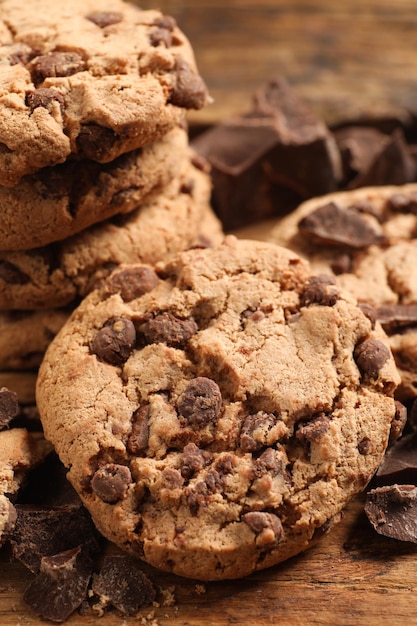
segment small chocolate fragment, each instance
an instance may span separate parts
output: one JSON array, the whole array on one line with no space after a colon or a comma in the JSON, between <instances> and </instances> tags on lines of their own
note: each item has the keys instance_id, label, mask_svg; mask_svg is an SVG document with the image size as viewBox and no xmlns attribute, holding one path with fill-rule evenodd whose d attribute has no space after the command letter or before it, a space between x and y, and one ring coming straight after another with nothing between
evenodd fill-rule
<instances>
[{"instance_id":1,"label":"small chocolate fragment","mask_svg":"<svg viewBox=\"0 0 417 626\"><path fill-rule=\"evenodd\" d=\"M119 293L124 302L130 302L146 293L150 292L159 283L159 278L152 268L145 266L133 267L127 267L113 273L106 281L106 286L110 294Z\"/></svg>"},{"instance_id":2,"label":"small chocolate fragment","mask_svg":"<svg viewBox=\"0 0 417 626\"><path fill-rule=\"evenodd\" d=\"M412 214L417 215L417 192L410 192L406 194L404 193L395 193L389 198L387 203L390 209L394 211L408 214Z\"/></svg>"},{"instance_id":3,"label":"small chocolate fragment","mask_svg":"<svg viewBox=\"0 0 417 626\"><path fill-rule=\"evenodd\" d=\"M305 441L309 443L318 443L322 437L329 429L330 424L330 420L327 416L319 416L312 419L299 425L296 431L296 438L301 441Z\"/></svg>"},{"instance_id":4,"label":"small chocolate fragment","mask_svg":"<svg viewBox=\"0 0 417 626\"><path fill-rule=\"evenodd\" d=\"M92 590L96 595L100 597L108 604L110 604L127 616L134 616L143 608L150 605L156 599L156 590L152 582L139 567L139 563L131 557L123 555L112 555L105 557L104 561L99 573L93 575L92 586Z\"/></svg>"},{"instance_id":5,"label":"small chocolate fragment","mask_svg":"<svg viewBox=\"0 0 417 626\"><path fill-rule=\"evenodd\" d=\"M86 20L87 19L94 23L101 28L121 22L123 18L122 14L120 12L112 11L95 11L86 15Z\"/></svg>"},{"instance_id":6,"label":"small chocolate fragment","mask_svg":"<svg viewBox=\"0 0 417 626\"><path fill-rule=\"evenodd\" d=\"M184 447L180 462L180 468L181 474L185 479L189 479L195 474L202 470L211 460L211 455L208 451L200 449L193 443L189 443Z\"/></svg>"},{"instance_id":7,"label":"small chocolate fragment","mask_svg":"<svg viewBox=\"0 0 417 626\"><path fill-rule=\"evenodd\" d=\"M86 598L88 586L92 573L92 561L87 551L79 547L55 555L42 558L39 575L29 584L22 598L39 617L59 623L64 622Z\"/></svg>"},{"instance_id":8,"label":"small chocolate fragment","mask_svg":"<svg viewBox=\"0 0 417 626\"><path fill-rule=\"evenodd\" d=\"M239 444L241 449L245 452L252 452L259 451L260 449L268 444L268 434L276 425L279 420L274 414L269 414L259 411L258 413L249 415L244 420L241 431ZM270 446L274 442L269 442Z\"/></svg>"},{"instance_id":9,"label":"small chocolate fragment","mask_svg":"<svg viewBox=\"0 0 417 626\"><path fill-rule=\"evenodd\" d=\"M370 320L372 329L374 329L378 316L377 310L370 303L363 301L358 301L358 305L361 310L368 319Z\"/></svg>"},{"instance_id":10,"label":"small chocolate fragment","mask_svg":"<svg viewBox=\"0 0 417 626\"><path fill-rule=\"evenodd\" d=\"M64 104L64 98L59 92L54 89L48 88L39 88L26 94L26 104L28 105L32 112L38 107L42 107L50 110L51 106L54 102L58 102L62 107Z\"/></svg>"},{"instance_id":11,"label":"small chocolate fragment","mask_svg":"<svg viewBox=\"0 0 417 626\"><path fill-rule=\"evenodd\" d=\"M402 403L395 399L395 414L391 424L389 439L390 445L400 438L402 434L407 421L407 408Z\"/></svg>"},{"instance_id":12,"label":"small chocolate fragment","mask_svg":"<svg viewBox=\"0 0 417 626\"><path fill-rule=\"evenodd\" d=\"M393 304L391 305L385 305L378 307L376 312L378 321L380 322L386 332L392 333L397 329L417 324L417 304Z\"/></svg>"},{"instance_id":13,"label":"small chocolate fragment","mask_svg":"<svg viewBox=\"0 0 417 626\"><path fill-rule=\"evenodd\" d=\"M249 512L242 515L242 520L253 530L256 535L256 543L259 547L263 547L269 544L273 544L279 541L282 535L283 529L280 518L271 513L252 511L254 512Z\"/></svg>"},{"instance_id":14,"label":"small chocolate fragment","mask_svg":"<svg viewBox=\"0 0 417 626\"><path fill-rule=\"evenodd\" d=\"M81 155L89 159L100 162L107 157L108 152L116 142L118 138L116 134L112 129L93 124L89 124L82 126L77 137L77 148Z\"/></svg>"},{"instance_id":15,"label":"small chocolate fragment","mask_svg":"<svg viewBox=\"0 0 417 626\"><path fill-rule=\"evenodd\" d=\"M179 413L186 421L190 426L199 427L203 427L211 423L214 424L221 412L223 402L220 390L217 384L211 379L204 377L197 377L189 382L178 401L177 407Z\"/></svg>"},{"instance_id":16,"label":"small chocolate fragment","mask_svg":"<svg viewBox=\"0 0 417 626\"><path fill-rule=\"evenodd\" d=\"M40 84L48 77L66 77L86 70L87 66L82 56L78 53L74 51L64 52L55 51L37 57L29 64L28 68L31 73L32 79L35 84Z\"/></svg>"},{"instance_id":17,"label":"small chocolate fragment","mask_svg":"<svg viewBox=\"0 0 417 626\"><path fill-rule=\"evenodd\" d=\"M134 347L136 340L136 332L135 327L131 320L124 318L112 318L98 331L91 344L91 351L95 354L102 360L115 365L122 365L129 357Z\"/></svg>"},{"instance_id":18,"label":"small chocolate fragment","mask_svg":"<svg viewBox=\"0 0 417 626\"><path fill-rule=\"evenodd\" d=\"M108 463L96 471L91 481L91 486L93 490L100 499L107 503L114 504L123 499L132 480L131 472L127 466L114 463Z\"/></svg>"},{"instance_id":19,"label":"small chocolate fragment","mask_svg":"<svg viewBox=\"0 0 417 626\"><path fill-rule=\"evenodd\" d=\"M401 485L395 484L376 488L368 492L366 496L365 512L372 526L379 534L402 541L417 543L417 486L405 484Z\"/></svg>"},{"instance_id":20,"label":"small chocolate fragment","mask_svg":"<svg viewBox=\"0 0 417 626\"><path fill-rule=\"evenodd\" d=\"M417 482L417 433L413 432L402 437L391 446L387 450L377 471L376 476L379 482L383 479L384 483Z\"/></svg>"},{"instance_id":21,"label":"small chocolate fragment","mask_svg":"<svg viewBox=\"0 0 417 626\"><path fill-rule=\"evenodd\" d=\"M315 304L325 306L334 306L338 299L338 291L336 285L336 280L330 275L321 274L316 276L311 277L304 286L300 296L300 302L301 306L309 306Z\"/></svg>"},{"instance_id":22,"label":"small chocolate fragment","mask_svg":"<svg viewBox=\"0 0 417 626\"><path fill-rule=\"evenodd\" d=\"M369 221L363 217L361 213L356 210L352 207L344 207L339 205L334 202L329 202L313 211L309 214L300 220L298 226L299 230L306 238L310 238L317 243L338 246L347 246L348 248L361 249L374 244L378 245L384 242L385 238L381 229L371 225Z\"/></svg>"},{"instance_id":23,"label":"small chocolate fragment","mask_svg":"<svg viewBox=\"0 0 417 626\"><path fill-rule=\"evenodd\" d=\"M176 80L175 85L171 92L169 99L170 104L187 109L200 109L205 106L208 96L207 88L201 77L193 71L187 62L182 58L177 56L174 70L176 74Z\"/></svg>"},{"instance_id":24,"label":"small chocolate fragment","mask_svg":"<svg viewBox=\"0 0 417 626\"><path fill-rule=\"evenodd\" d=\"M4 429L10 422L14 418L18 415L19 411L19 407L17 394L5 387L0 387L0 430Z\"/></svg>"},{"instance_id":25,"label":"small chocolate fragment","mask_svg":"<svg viewBox=\"0 0 417 626\"><path fill-rule=\"evenodd\" d=\"M183 348L189 340L198 330L196 322L192 318L183 320L168 312L164 312L152 317L141 325L139 329L148 344L155 343L165 343L169 346L177 348Z\"/></svg>"},{"instance_id":26,"label":"small chocolate fragment","mask_svg":"<svg viewBox=\"0 0 417 626\"><path fill-rule=\"evenodd\" d=\"M132 454L138 455L144 452L148 446L149 428L148 422L150 414L150 406L146 404L137 409L132 416L132 429L126 445L128 451Z\"/></svg>"},{"instance_id":27,"label":"small chocolate fragment","mask_svg":"<svg viewBox=\"0 0 417 626\"><path fill-rule=\"evenodd\" d=\"M390 352L386 345L377 339L370 338L363 341L356 346L354 352L354 358L362 374L374 379L378 377L379 372L390 357Z\"/></svg>"},{"instance_id":28,"label":"small chocolate fragment","mask_svg":"<svg viewBox=\"0 0 417 626\"><path fill-rule=\"evenodd\" d=\"M27 504L15 504L17 516L14 529L10 539L13 557L19 560L32 572L38 572L42 558L83 545L91 552L96 552L99 548L99 535L86 509L80 505L71 505L56 507L31 505Z\"/></svg>"}]
</instances>

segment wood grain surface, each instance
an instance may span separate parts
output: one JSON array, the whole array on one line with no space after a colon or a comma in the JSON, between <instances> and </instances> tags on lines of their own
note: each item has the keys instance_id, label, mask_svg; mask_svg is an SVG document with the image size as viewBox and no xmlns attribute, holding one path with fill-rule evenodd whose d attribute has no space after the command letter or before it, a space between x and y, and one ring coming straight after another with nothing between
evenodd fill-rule
<instances>
[{"instance_id":1,"label":"wood grain surface","mask_svg":"<svg viewBox=\"0 0 417 626\"><path fill-rule=\"evenodd\" d=\"M192 124L211 124L246 109L254 90L276 74L285 75L298 92L330 124L370 118L394 118L406 121L417 109L417 53L416 49L417 5L414 0L263 0L252 2L245 0L187 0L145 0L137 2L144 8L158 8L175 17L193 45L200 70L215 101L203 111L189 114ZM114 613L107 613L98 620L96 616L74 614L66 623L72 625L129 626L135 624L186 626L242 624L246 626L270 624L285 626L405 626L417 624L417 547L384 538L374 532L364 516L362 500L358 499L349 506L343 522L307 552L281 565L239 581L202 585L147 569L154 580L165 589L174 588L175 603L171 606L150 607L140 618L123 618ZM32 576L22 565L9 562L7 550L0 551L0 626L39 626L46 623L37 619L23 603L22 593ZM262 237L268 226L261 224L243 232L244 236Z\"/></svg>"}]
</instances>

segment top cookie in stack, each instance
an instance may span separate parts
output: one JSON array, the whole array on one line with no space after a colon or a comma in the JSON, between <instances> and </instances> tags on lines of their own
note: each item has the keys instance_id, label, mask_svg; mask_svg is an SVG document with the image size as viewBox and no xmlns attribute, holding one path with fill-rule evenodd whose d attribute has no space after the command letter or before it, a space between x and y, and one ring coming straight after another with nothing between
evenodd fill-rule
<instances>
[{"instance_id":1,"label":"top cookie in stack","mask_svg":"<svg viewBox=\"0 0 417 626\"><path fill-rule=\"evenodd\" d=\"M122 0L73 2L40 0L22 5L18 0L2 0L0 24L0 251L0 332L9 336L11 320L6 311L25 311L13 319L13 334L24 317L25 328L33 322L32 336L44 337L31 351L41 354L52 336L46 320L61 307L56 326L61 324L68 310L100 280L121 262L155 262L193 245L214 242L223 236L221 228L210 207L210 178L203 164L190 149L186 127L186 110L203 108L209 100L207 89L199 74L190 42L177 26L174 19L156 10L143 10ZM11 356L20 368L35 361L24 353ZM0 355L0 370L8 369L11 361L3 362Z\"/></svg>"}]
</instances>

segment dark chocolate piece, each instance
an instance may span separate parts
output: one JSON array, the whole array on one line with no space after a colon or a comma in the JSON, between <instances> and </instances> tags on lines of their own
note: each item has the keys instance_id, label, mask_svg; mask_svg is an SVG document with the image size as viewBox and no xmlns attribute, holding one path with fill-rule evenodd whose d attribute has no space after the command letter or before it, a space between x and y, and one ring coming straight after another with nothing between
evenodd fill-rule
<instances>
[{"instance_id":1,"label":"dark chocolate piece","mask_svg":"<svg viewBox=\"0 0 417 626\"><path fill-rule=\"evenodd\" d=\"M175 85L171 92L169 99L170 104L187 109L201 109L206 103L208 95L207 88L203 80L198 74L194 73L186 61L178 56L176 59L176 64L174 70L176 77Z\"/></svg>"},{"instance_id":2,"label":"dark chocolate piece","mask_svg":"<svg viewBox=\"0 0 417 626\"><path fill-rule=\"evenodd\" d=\"M379 487L368 492L366 496L365 512L372 526L379 534L402 541L417 543L417 487L414 485L402 485L394 484L394 485Z\"/></svg>"},{"instance_id":3,"label":"dark chocolate piece","mask_svg":"<svg viewBox=\"0 0 417 626\"><path fill-rule=\"evenodd\" d=\"M126 318L112 318L98 331L93 340L91 346L91 351L103 360L114 365L122 365L129 357L135 344L136 338L136 331L133 322Z\"/></svg>"},{"instance_id":4,"label":"dark chocolate piece","mask_svg":"<svg viewBox=\"0 0 417 626\"><path fill-rule=\"evenodd\" d=\"M88 552L80 547L42 558L39 573L24 592L23 599L38 616L59 623L65 621L81 604L86 599L88 587L92 573L92 562Z\"/></svg>"},{"instance_id":5,"label":"dark chocolate piece","mask_svg":"<svg viewBox=\"0 0 417 626\"><path fill-rule=\"evenodd\" d=\"M14 529L10 539L13 557L19 560L34 573L38 573L42 558L83 545L91 552L99 551L99 536L86 509L80 505L71 505L53 508L45 506L15 504L17 516Z\"/></svg>"},{"instance_id":6,"label":"dark chocolate piece","mask_svg":"<svg viewBox=\"0 0 417 626\"><path fill-rule=\"evenodd\" d=\"M181 319L169 312L163 312L152 317L141 325L139 329L148 344L153 343L165 343L169 346L179 348L184 347L191 337L197 332L198 328L196 322L192 319Z\"/></svg>"},{"instance_id":7,"label":"dark chocolate piece","mask_svg":"<svg viewBox=\"0 0 417 626\"><path fill-rule=\"evenodd\" d=\"M124 555L113 555L105 557L104 561L99 573L93 575L92 586L93 592L107 603L112 605L124 615L129 616L134 616L143 608L150 605L156 599L156 590L152 582L139 567L139 563L131 557Z\"/></svg>"},{"instance_id":8,"label":"dark chocolate piece","mask_svg":"<svg viewBox=\"0 0 417 626\"><path fill-rule=\"evenodd\" d=\"M376 476L379 481L383 480L385 484L397 482L404 482L417 483L417 433L413 432L405 435L388 448L377 471Z\"/></svg>"},{"instance_id":9,"label":"dark chocolate piece","mask_svg":"<svg viewBox=\"0 0 417 626\"><path fill-rule=\"evenodd\" d=\"M124 302L129 302L152 290L158 284L159 280L158 276L152 268L145 266L135 267L128 267L112 274L106 281L106 287L110 294L119 293Z\"/></svg>"},{"instance_id":10,"label":"dark chocolate piece","mask_svg":"<svg viewBox=\"0 0 417 626\"><path fill-rule=\"evenodd\" d=\"M0 430L6 428L13 418L17 416L19 412L19 407L17 394L5 387L1 387L0 390Z\"/></svg>"},{"instance_id":11,"label":"dark chocolate piece","mask_svg":"<svg viewBox=\"0 0 417 626\"><path fill-rule=\"evenodd\" d=\"M390 356L389 350L385 344L378 340L372 338L366 339L357 345L354 351L354 358L362 374L371 378L377 378L380 370L384 365Z\"/></svg>"},{"instance_id":12,"label":"dark chocolate piece","mask_svg":"<svg viewBox=\"0 0 417 626\"><path fill-rule=\"evenodd\" d=\"M178 401L177 407L179 413L189 425L196 427L203 427L211 423L215 424L222 408L222 398L220 390L217 384L211 379L204 377L197 377L190 381Z\"/></svg>"},{"instance_id":13,"label":"dark chocolate piece","mask_svg":"<svg viewBox=\"0 0 417 626\"><path fill-rule=\"evenodd\" d=\"M378 321L380 322L386 332L392 333L397 329L403 328L409 326L413 326L417 324L417 304L394 304L390 305L385 305L378 307L376 312Z\"/></svg>"},{"instance_id":14,"label":"dark chocolate piece","mask_svg":"<svg viewBox=\"0 0 417 626\"><path fill-rule=\"evenodd\" d=\"M107 503L113 504L124 498L127 492L128 488L132 481L131 473L128 467L114 463L108 463L96 471L91 481L91 486L93 490L98 496L102 500Z\"/></svg>"},{"instance_id":15,"label":"dark chocolate piece","mask_svg":"<svg viewBox=\"0 0 417 626\"><path fill-rule=\"evenodd\" d=\"M338 291L336 287L336 282L333 276L324 274L320 274L310 278L305 285L300 295L300 302L301 306L309 306L315 304L325 306L334 306L338 298Z\"/></svg>"}]
</instances>

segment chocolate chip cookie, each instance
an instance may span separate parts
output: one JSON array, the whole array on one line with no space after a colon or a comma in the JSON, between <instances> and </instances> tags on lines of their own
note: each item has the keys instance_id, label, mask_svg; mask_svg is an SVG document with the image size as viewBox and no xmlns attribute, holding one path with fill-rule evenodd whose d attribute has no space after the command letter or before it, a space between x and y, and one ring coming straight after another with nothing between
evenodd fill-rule
<instances>
[{"instance_id":1,"label":"chocolate chip cookie","mask_svg":"<svg viewBox=\"0 0 417 626\"><path fill-rule=\"evenodd\" d=\"M90 160L70 160L61 165L44 168L35 174L23 177L19 183L12 188L0 187L0 211L3 218L0 223L0 250L21 250L37 248L68 237L81 231L94 223L100 222L116 214L127 213L151 198L152 194L160 193L167 184L180 173L188 157L188 139L185 129L176 128L154 143L123 155L108 164L102 165Z\"/></svg>"},{"instance_id":2,"label":"chocolate chip cookie","mask_svg":"<svg viewBox=\"0 0 417 626\"><path fill-rule=\"evenodd\" d=\"M386 447L395 410L394 393L399 378L384 332L332 278L312 275L307 264L293 252L269 243L241 240L229 235L218 247L188 250L154 266L134 264L119 267L94 291L85 298L49 346L36 382L38 406L46 437L53 442L73 484L103 534L129 552L159 568L202 580L235 578L272 565L302 551L337 522L346 503L365 487L379 464Z\"/></svg>"},{"instance_id":3,"label":"chocolate chip cookie","mask_svg":"<svg viewBox=\"0 0 417 626\"><path fill-rule=\"evenodd\" d=\"M402 383L397 393L403 401L417 396L417 372L415 343L417 320L417 183L400 186L367 187L328 195L307 201L291 214L277 222L273 228L269 239L277 244L289 247L308 260L314 271L333 274L342 288L350 290L359 300L375 307L375 314L389 335L392 349L402 376Z\"/></svg>"},{"instance_id":4,"label":"chocolate chip cookie","mask_svg":"<svg viewBox=\"0 0 417 626\"><path fill-rule=\"evenodd\" d=\"M209 245L223 238L221 226L210 207L210 179L207 173L199 169L188 159L182 172L161 193L128 214L116 216L104 222L95 225L72 237L48 246L28 251L0 252L0 309L38 309L62 307L87 293L118 264L139 261L154 263L192 245Z\"/></svg>"},{"instance_id":5,"label":"chocolate chip cookie","mask_svg":"<svg viewBox=\"0 0 417 626\"><path fill-rule=\"evenodd\" d=\"M208 100L207 89L197 70L191 45L172 18L156 10L143 10L123 0L110 0L104 4L98 0L75 1L57 0L52 4L47 0L23 4L17 0L2 0L0 23L0 78L2 89L0 108L0 185L13 186L25 175L46 167L62 163L73 155L106 163L125 153L153 142L183 121L186 109L200 109Z\"/></svg>"}]
</instances>

